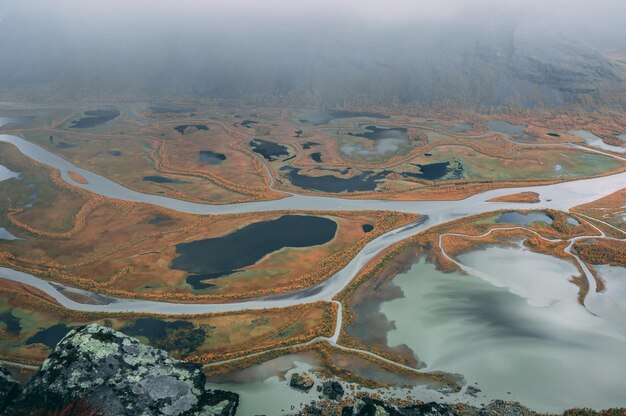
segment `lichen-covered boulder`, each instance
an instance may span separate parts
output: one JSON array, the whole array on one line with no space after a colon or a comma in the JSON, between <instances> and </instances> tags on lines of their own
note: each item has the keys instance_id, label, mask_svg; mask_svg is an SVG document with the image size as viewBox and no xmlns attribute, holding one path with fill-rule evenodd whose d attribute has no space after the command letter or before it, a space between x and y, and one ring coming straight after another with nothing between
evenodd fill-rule
<instances>
[{"instance_id":1,"label":"lichen-covered boulder","mask_svg":"<svg viewBox=\"0 0 626 416\"><path fill-rule=\"evenodd\" d=\"M16 414L28 414L30 408L58 408L74 400L85 400L103 416L165 415L170 416L231 416L235 414L239 395L229 392L205 390L205 376L199 365L181 362L170 357L165 351L141 344L138 340L101 325L94 324L72 330L59 343L40 369L24 387L13 408Z\"/></svg>"},{"instance_id":2,"label":"lichen-covered boulder","mask_svg":"<svg viewBox=\"0 0 626 416\"><path fill-rule=\"evenodd\" d=\"M306 391L310 390L314 385L314 381L308 374L304 374L294 373L291 377L290 382L290 386L297 389L301 390Z\"/></svg>"},{"instance_id":3,"label":"lichen-covered boulder","mask_svg":"<svg viewBox=\"0 0 626 416\"><path fill-rule=\"evenodd\" d=\"M13 378L9 372L5 367L0 364L0 412L2 412L19 393L19 385Z\"/></svg>"}]
</instances>

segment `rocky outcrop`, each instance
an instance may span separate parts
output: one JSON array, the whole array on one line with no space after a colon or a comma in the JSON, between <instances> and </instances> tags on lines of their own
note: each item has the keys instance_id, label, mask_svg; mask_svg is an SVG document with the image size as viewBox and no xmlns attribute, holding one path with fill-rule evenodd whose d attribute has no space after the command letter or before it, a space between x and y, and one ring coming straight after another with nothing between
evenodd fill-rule
<instances>
[{"instance_id":1,"label":"rocky outcrop","mask_svg":"<svg viewBox=\"0 0 626 416\"><path fill-rule=\"evenodd\" d=\"M344 395L344 390L342 386L339 382L335 381L325 381L322 386L323 395L327 397L332 400L336 400L340 398L340 397Z\"/></svg>"},{"instance_id":2,"label":"rocky outcrop","mask_svg":"<svg viewBox=\"0 0 626 416\"><path fill-rule=\"evenodd\" d=\"M19 385L13 378L7 369L0 364L0 412L2 412L15 397L19 392Z\"/></svg>"},{"instance_id":3,"label":"rocky outcrop","mask_svg":"<svg viewBox=\"0 0 626 416\"><path fill-rule=\"evenodd\" d=\"M238 395L230 392L205 390L205 376L198 364L184 363L171 358L165 351L141 344L138 340L103 326L95 324L74 329L65 336L29 382L25 384L17 399L10 407L11 414L21 415L32 414L42 408L56 409L78 400L85 401L101 416L165 415L170 416L234 416L238 403Z\"/></svg>"},{"instance_id":4,"label":"rocky outcrop","mask_svg":"<svg viewBox=\"0 0 626 416\"><path fill-rule=\"evenodd\" d=\"M363 397L355 399L352 405L338 407L329 402L320 402L306 407L299 415L304 416L314 415L337 414L344 416L536 416L537 414L517 403L501 401L494 401L485 407L479 408L465 404L429 403L419 403L409 406L398 406L368 397Z\"/></svg>"},{"instance_id":5,"label":"rocky outcrop","mask_svg":"<svg viewBox=\"0 0 626 416\"><path fill-rule=\"evenodd\" d=\"M291 377L290 382L290 386L297 389L301 390L306 391L310 390L314 385L314 381L309 375L305 374L294 373Z\"/></svg>"}]
</instances>

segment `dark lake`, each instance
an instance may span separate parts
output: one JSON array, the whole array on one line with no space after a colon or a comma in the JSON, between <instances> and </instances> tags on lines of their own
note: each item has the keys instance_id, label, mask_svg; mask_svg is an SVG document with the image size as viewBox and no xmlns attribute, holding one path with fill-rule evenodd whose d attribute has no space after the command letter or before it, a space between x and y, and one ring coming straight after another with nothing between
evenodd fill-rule
<instances>
[{"instance_id":1,"label":"dark lake","mask_svg":"<svg viewBox=\"0 0 626 416\"><path fill-rule=\"evenodd\" d=\"M382 113L368 112L356 112L341 110L306 110L303 118L299 120L302 123L307 123L317 125L326 124L335 119L358 118L370 118L387 119L390 117Z\"/></svg>"},{"instance_id":2,"label":"dark lake","mask_svg":"<svg viewBox=\"0 0 626 416\"><path fill-rule=\"evenodd\" d=\"M283 166L280 169L291 182L295 186L306 189L332 193L347 192L370 191L376 189L378 182L383 179L390 172L386 171L377 173L371 171L367 171L349 178L342 178L331 175L324 175L314 177L300 174L300 169L289 166Z\"/></svg>"},{"instance_id":3,"label":"dark lake","mask_svg":"<svg viewBox=\"0 0 626 416\"><path fill-rule=\"evenodd\" d=\"M362 226L362 230L366 233L367 233L371 232L374 228L374 226L370 224L363 224Z\"/></svg>"},{"instance_id":4,"label":"dark lake","mask_svg":"<svg viewBox=\"0 0 626 416\"><path fill-rule=\"evenodd\" d=\"M226 160L226 156L224 154L216 152L206 150L202 151L199 151L199 161L214 165L219 164L223 161Z\"/></svg>"},{"instance_id":5,"label":"dark lake","mask_svg":"<svg viewBox=\"0 0 626 416\"><path fill-rule=\"evenodd\" d=\"M50 348L54 348L56 345L72 328L67 326L63 324L57 324L46 329L40 331L26 341L26 345L32 345L30 344L40 343L45 345Z\"/></svg>"},{"instance_id":6,"label":"dark lake","mask_svg":"<svg viewBox=\"0 0 626 416\"><path fill-rule=\"evenodd\" d=\"M83 117L78 120L71 123L70 128L81 129L92 128L105 123L112 120L120 115L120 112L116 109L100 109L94 110L86 111Z\"/></svg>"},{"instance_id":7,"label":"dark lake","mask_svg":"<svg viewBox=\"0 0 626 416\"><path fill-rule=\"evenodd\" d=\"M319 152L315 152L311 154L310 157L312 160L318 163L322 163L321 153Z\"/></svg>"},{"instance_id":8,"label":"dark lake","mask_svg":"<svg viewBox=\"0 0 626 416\"><path fill-rule=\"evenodd\" d=\"M109 150L109 153L111 156L118 157L122 155L122 152L120 151L115 150L111 150L110 152Z\"/></svg>"},{"instance_id":9,"label":"dark lake","mask_svg":"<svg viewBox=\"0 0 626 416\"><path fill-rule=\"evenodd\" d=\"M421 172L402 172L402 176L426 180L436 181L444 178L449 179L461 179L463 176L463 166L459 162L454 163L446 161L447 162L442 162L427 164L414 164Z\"/></svg>"},{"instance_id":10,"label":"dark lake","mask_svg":"<svg viewBox=\"0 0 626 416\"><path fill-rule=\"evenodd\" d=\"M0 314L0 322L5 324L6 331L14 335L19 335L21 330L20 319L14 316L11 310Z\"/></svg>"},{"instance_id":11,"label":"dark lake","mask_svg":"<svg viewBox=\"0 0 626 416\"><path fill-rule=\"evenodd\" d=\"M314 146L319 146L320 144L320 143L309 141L310 142L306 142L302 144L303 149L310 149Z\"/></svg>"},{"instance_id":12,"label":"dark lake","mask_svg":"<svg viewBox=\"0 0 626 416\"><path fill-rule=\"evenodd\" d=\"M285 215L277 219L253 223L231 233L220 237L205 239L176 245L176 251L178 255L172 262L171 269L182 270L193 274L187 278L187 282L196 290L206 289L201 280L212 279L229 275L238 270L254 264L268 254L286 247L306 247L324 244L333 239L337 229L337 223L327 218L305 215ZM199 280L198 276L205 276Z\"/></svg>"},{"instance_id":13,"label":"dark lake","mask_svg":"<svg viewBox=\"0 0 626 416\"><path fill-rule=\"evenodd\" d=\"M209 129L210 128L206 125L200 124L195 124L191 125L180 125L174 128L175 130L181 134L185 134L185 131L189 128L194 128L198 130L208 131Z\"/></svg>"},{"instance_id":14,"label":"dark lake","mask_svg":"<svg viewBox=\"0 0 626 416\"><path fill-rule=\"evenodd\" d=\"M276 143L260 139L253 139L249 144L253 151L263 156L266 160L271 161L277 160L280 156L288 156L289 154L287 147Z\"/></svg>"},{"instance_id":15,"label":"dark lake","mask_svg":"<svg viewBox=\"0 0 626 416\"><path fill-rule=\"evenodd\" d=\"M193 351L205 341L206 333L204 329L195 327L192 322L179 320L175 321L168 321L152 318L138 318L121 329L121 332L134 337L141 336L147 338L152 346L170 351L180 351L189 352Z\"/></svg>"},{"instance_id":16,"label":"dark lake","mask_svg":"<svg viewBox=\"0 0 626 416\"><path fill-rule=\"evenodd\" d=\"M532 212L527 214L523 214L519 212L505 212L496 219L496 223L511 223L521 225L527 225L534 222L544 222L550 224L553 222L552 218L546 214L541 212Z\"/></svg>"},{"instance_id":17,"label":"dark lake","mask_svg":"<svg viewBox=\"0 0 626 416\"><path fill-rule=\"evenodd\" d=\"M560 137L560 134L551 132L550 132L546 134L549 136L554 137Z\"/></svg>"},{"instance_id":18,"label":"dark lake","mask_svg":"<svg viewBox=\"0 0 626 416\"><path fill-rule=\"evenodd\" d=\"M149 176L144 176L143 179L144 181L156 183L166 183L179 184L190 183L188 182L168 177L153 175Z\"/></svg>"}]
</instances>

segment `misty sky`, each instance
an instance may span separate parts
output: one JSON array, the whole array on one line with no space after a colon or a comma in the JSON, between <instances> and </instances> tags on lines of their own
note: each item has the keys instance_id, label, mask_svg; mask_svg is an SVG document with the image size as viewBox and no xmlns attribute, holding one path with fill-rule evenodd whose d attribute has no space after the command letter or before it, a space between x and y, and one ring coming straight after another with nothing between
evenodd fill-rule
<instances>
[{"instance_id":1,"label":"misty sky","mask_svg":"<svg viewBox=\"0 0 626 416\"><path fill-rule=\"evenodd\" d=\"M0 0L0 90L7 94L23 94L116 96L127 92L139 98L168 95L234 98L284 97L336 104L363 94L382 102L391 100L429 102L442 99L466 100L484 86L491 88L482 99L497 104L509 100L560 103L571 99L571 92L591 94L601 86L621 82L622 70L613 60L626 56L626 0L577 1L449 0L343 0L288 1L268 0L188 0L166 1L144 0ZM554 79L567 81L567 85L548 85L552 90L535 99L527 84L541 84ZM538 73L540 67L547 68L548 73Z\"/></svg>"}]
</instances>

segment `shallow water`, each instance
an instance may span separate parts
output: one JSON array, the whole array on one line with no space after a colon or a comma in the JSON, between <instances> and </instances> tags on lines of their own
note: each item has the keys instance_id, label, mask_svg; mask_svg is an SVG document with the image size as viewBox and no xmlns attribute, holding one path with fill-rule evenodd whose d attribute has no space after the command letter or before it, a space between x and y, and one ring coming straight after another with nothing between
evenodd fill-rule
<instances>
[{"instance_id":1,"label":"shallow water","mask_svg":"<svg viewBox=\"0 0 626 416\"><path fill-rule=\"evenodd\" d=\"M0 127L5 125L16 124L26 124L32 121L36 117L32 116L18 116L16 117L0 117Z\"/></svg>"},{"instance_id":2,"label":"shallow water","mask_svg":"<svg viewBox=\"0 0 626 416\"><path fill-rule=\"evenodd\" d=\"M341 145L341 151L348 156L357 155L365 156L370 155L382 155L397 152L401 147L405 147L409 144L409 139L406 128L382 127L371 125L364 127L364 131L359 133L348 133L349 136L364 138L373 141L374 145L372 150L368 150L362 143Z\"/></svg>"},{"instance_id":3,"label":"shallow water","mask_svg":"<svg viewBox=\"0 0 626 416\"><path fill-rule=\"evenodd\" d=\"M524 132L526 126L522 125L515 125L504 121L494 120L490 120L487 124L489 128L493 131L512 136L520 134Z\"/></svg>"},{"instance_id":4,"label":"shallow water","mask_svg":"<svg viewBox=\"0 0 626 416\"><path fill-rule=\"evenodd\" d=\"M518 248L490 247L458 256L460 261L469 268L470 274L465 276L458 273L444 274L422 260L392 281L404 291L404 298L382 303L381 310L397 327L387 335L391 346L406 343L427 366L425 370L437 370L463 374L470 385L476 382L487 399L517 400L534 409L544 411L560 411L568 407L585 406L600 408L626 405L622 387L626 379L626 359L623 352L626 347L626 339L610 321L593 315L577 303L578 288L567 280L579 272L570 262Z\"/></svg>"},{"instance_id":5,"label":"shallow water","mask_svg":"<svg viewBox=\"0 0 626 416\"><path fill-rule=\"evenodd\" d=\"M5 228L4 227L0 227L0 239L5 240L13 241L14 240L21 240L21 238L17 237Z\"/></svg>"},{"instance_id":6,"label":"shallow water","mask_svg":"<svg viewBox=\"0 0 626 416\"><path fill-rule=\"evenodd\" d=\"M2 165L0 165L0 181L2 181L13 178L18 178L20 174L17 172L10 171L9 169Z\"/></svg>"},{"instance_id":7,"label":"shallow water","mask_svg":"<svg viewBox=\"0 0 626 416\"><path fill-rule=\"evenodd\" d=\"M626 152L626 148L622 147L614 146L607 144L599 137L590 132L583 130L572 130L574 131L569 131L569 133L581 138L590 146L619 153L623 153Z\"/></svg>"},{"instance_id":8,"label":"shallow water","mask_svg":"<svg viewBox=\"0 0 626 416\"><path fill-rule=\"evenodd\" d=\"M600 278L604 281L606 288L604 291L591 298L586 301L586 306L595 314L608 321L613 325L620 330L622 334L626 335L626 268L622 267L606 265L597 265L593 267L597 272Z\"/></svg>"},{"instance_id":9,"label":"shallow water","mask_svg":"<svg viewBox=\"0 0 626 416\"><path fill-rule=\"evenodd\" d=\"M241 376L245 379L240 382L210 382L206 385L210 388L237 392L241 396L237 412L237 416L270 415L278 415L298 409L303 405L319 398L320 393L316 391L315 387L308 392L300 391L289 386L289 380L294 372L303 373L305 372L312 376L311 370L317 367L314 362L308 360L303 356L288 356L288 360L278 358L254 367Z\"/></svg>"},{"instance_id":10,"label":"shallow water","mask_svg":"<svg viewBox=\"0 0 626 416\"><path fill-rule=\"evenodd\" d=\"M335 119L360 118L371 118L386 119L390 117L383 114L371 112L355 112L340 110L331 110L309 109L304 111L304 117L300 119L300 123L306 123L316 125L326 124Z\"/></svg>"}]
</instances>

